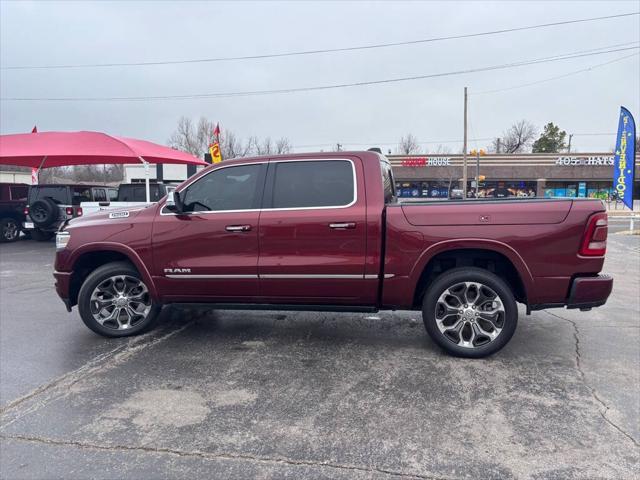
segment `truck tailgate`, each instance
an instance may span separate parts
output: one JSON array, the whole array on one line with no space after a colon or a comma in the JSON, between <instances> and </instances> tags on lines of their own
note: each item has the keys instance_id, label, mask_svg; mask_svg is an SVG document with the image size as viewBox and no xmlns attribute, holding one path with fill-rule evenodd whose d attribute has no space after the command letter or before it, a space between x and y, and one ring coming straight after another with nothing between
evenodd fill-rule
<instances>
[{"instance_id":1,"label":"truck tailgate","mask_svg":"<svg viewBox=\"0 0 640 480\"><path fill-rule=\"evenodd\" d=\"M403 204L402 209L407 221L411 224L417 226L476 225L516 225L549 224L561 223L568 215L572 205L572 199L554 200L519 200L499 201L489 200L485 201L475 200L441 203Z\"/></svg>"}]
</instances>

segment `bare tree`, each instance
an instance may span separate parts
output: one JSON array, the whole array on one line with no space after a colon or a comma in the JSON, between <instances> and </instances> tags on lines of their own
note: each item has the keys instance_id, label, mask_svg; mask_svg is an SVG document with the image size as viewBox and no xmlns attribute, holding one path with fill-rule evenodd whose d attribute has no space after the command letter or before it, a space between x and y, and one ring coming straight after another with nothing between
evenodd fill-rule
<instances>
[{"instance_id":1,"label":"bare tree","mask_svg":"<svg viewBox=\"0 0 640 480\"><path fill-rule=\"evenodd\" d=\"M275 148L275 153L278 154L286 154L291 152L292 147L289 141L286 137L282 137L276 141Z\"/></svg>"},{"instance_id":2,"label":"bare tree","mask_svg":"<svg viewBox=\"0 0 640 480\"><path fill-rule=\"evenodd\" d=\"M494 152L505 153L519 153L528 150L531 146L536 134L536 127L527 120L521 120L513 125L503 133L502 137L494 139L490 150Z\"/></svg>"},{"instance_id":3,"label":"bare tree","mask_svg":"<svg viewBox=\"0 0 640 480\"><path fill-rule=\"evenodd\" d=\"M202 116L195 125L191 119L183 116L178 120L178 124L176 130L169 139L169 145L180 150L190 153L199 158L203 158L204 154L208 152L209 146L213 141L213 131L215 127L213 121L208 120Z\"/></svg>"},{"instance_id":4,"label":"bare tree","mask_svg":"<svg viewBox=\"0 0 640 480\"><path fill-rule=\"evenodd\" d=\"M205 153L209 152L209 146L214 140L213 132L215 127L214 122L201 117L195 125L190 118L182 116L178 121L176 129L167 142L172 147L190 153L199 158L203 158ZM229 159L251 155L267 155L277 153L288 153L291 149L290 142L286 137L282 137L274 143L270 137L261 140L256 136L252 136L244 140L231 131L223 130L220 134L220 147L223 159Z\"/></svg>"},{"instance_id":5,"label":"bare tree","mask_svg":"<svg viewBox=\"0 0 640 480\"><path fill-rule=\"evenodd\" d=\"M438 144L433 150L432 148L432 153L434 153L440 155L450 154L452 149L448 146L442 144Z\"/></svg>"},{"instance_id":6,"label":"bare tree","mask_svg":"<svg viewBox=\"0 0 640 480\"><path fill-rule=\"evenodd\" d=\"M415 136L410 133L405 136L401 137L398 147L398 153L400 154L409 155L418 153L420 148L417 140Z\"/></svg>"}]
</instances>

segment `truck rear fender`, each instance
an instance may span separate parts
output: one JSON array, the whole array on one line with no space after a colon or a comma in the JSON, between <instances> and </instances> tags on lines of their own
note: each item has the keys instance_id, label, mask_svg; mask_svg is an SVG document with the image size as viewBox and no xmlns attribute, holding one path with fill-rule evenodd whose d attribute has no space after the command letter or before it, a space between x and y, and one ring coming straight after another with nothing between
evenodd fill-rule
<instances>
[{"instance_id":1,"label":"truck rear fender","mask_svg":"<svg viewBox=\"0 0 640 480\"><path fill-rule=\"evenodd\" d=\"M490 265L499 271L512 286L515 295L518 301L527 303L527 293L532 288L534 280L532 274L521 256L510 246L499 241L487 239L453 239L439 242L430 246L421 253L409 276L409 283L414 286L413 307L419 307L424 292L433 278L447 269L462 266L475 266L486 269Z\"/></svg>"},{"instance_id":2,"label":"truck rear fender","mask_svg":"<svg viewBox=\"0 0 640 480\"><path fill-rule=\"evenodd\" d=\"M99 266L116 261L128 261L137 269L148 288L151 296L154 300L158 301L159 299L153 279L144 263L136 252L131 248L123 244L107 242L101 242L87 244L73 251L71 258L69 258L68 263L73 273L71 279L69 296L70 305L77 305L77 297L82 284L88 275Z\"/></svg>"}]
</instances>

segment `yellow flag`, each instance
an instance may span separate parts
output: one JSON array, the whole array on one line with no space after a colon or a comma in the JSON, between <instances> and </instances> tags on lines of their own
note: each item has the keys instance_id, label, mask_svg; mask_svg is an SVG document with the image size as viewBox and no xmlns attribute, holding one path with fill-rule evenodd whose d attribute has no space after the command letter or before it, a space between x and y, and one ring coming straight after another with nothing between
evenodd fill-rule
<instances>
[{"instance_id":1,"label":"yellow flag","mask_svg":"<svg viewBox=\"0 0 640 480\"><path fill-rule=\"evenodd\" d=\"M223 160L222 157L219 144L218 142L213 142L209 147L209 152L212 158L212 163L219 163Z\"/></svg>"}]
</instances>

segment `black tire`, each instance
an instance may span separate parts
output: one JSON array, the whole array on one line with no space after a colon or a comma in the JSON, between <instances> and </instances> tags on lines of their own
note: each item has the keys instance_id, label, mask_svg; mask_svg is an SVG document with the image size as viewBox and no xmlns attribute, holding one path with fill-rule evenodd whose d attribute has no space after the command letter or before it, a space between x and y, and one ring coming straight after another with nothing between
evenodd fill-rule
<instances>
[{"instance_id":1,"label":"black tire","mask_svg":"<svg viewBox=\"0 0 640 480\"><path fill-rule=\"evenodd\" d=\"M39 229L34 229L29 231L32 239L39 242L43 242L51 240L55 235L55 232L44 231Z\"/></svg>"},{"instance_id":2,"label":"black tire","mask_svg":"<svg viewBox=\"0 0 640 480\"><path fill-rule=\"evenodd\" d=\"M99 285L104 282L115 276L123 276L135 278L144 285L142 278L136 269L129 262L113 262L99 267L90 274L85 280L80 290L78 298L78 307L80 315L85 325L97 334L107 337L124 337L140 334L152 328L156 321L162 306L158 304L149 296L148 299L151 306L149 312L145 318L139 321L128 328L123 330L100 324L94 317L92 312L91 297L94 290Z\"/></svg>"},{"instance_id":3,"label":"black tire","mask_svg":"<svg viewBox=\"0 0 640 480\"><path fill-rule=\"evenodd\" d=\"M12 217L5 217L0 220L0 242L13 242L19 239L21 229L20 222Z\"/></svg>"},{"instance_id":4,"label":"black tire","mask_svg":"<svg viewBox=\"0 0 640 480\"><path fill-rule=\"evenodd\" d=\"M496 275L486 270L473 267L464 267L449 270L438 276L428 288L423 300L422 314L425 327L432 340L447 352L455 356L470 358L479 358L488 356L498 351L508 343L516 330L518 317L517 305L512 291L505 281ZM472 344L479 338L488 343L480 343L472 348L459 345L465 338L461 338L462 331L456 341L451 337L440 331L436 319L436 307L442 308L442 303L438 304L439 299L447 290L465 282L474 282L486 286L500 297L503 310L499 315L498 324L501 328L496 337L492 340L487 337L471 337L471 330L465 331ZM463 319L463 315L452 315L454 324L458 319ZM468 328L473 329L475 325L469 323ZM446 312L441 318L447 318ZM464 304L460 311L463 311ZM481 317L480 321L485 322Z\"/></svg>"},{"instance_id":5,"label":"black tire","mask_svg":"<svg viewBox=\"0 0 640 480\"><path fill-rule=\"evenodd\" d=\"M34 202L29 206L29 210L31 219L36 226L43 228L50 226L59 218L60 214L58 205L49 197L45 197Z\"/></svg>"}]
</instances>

